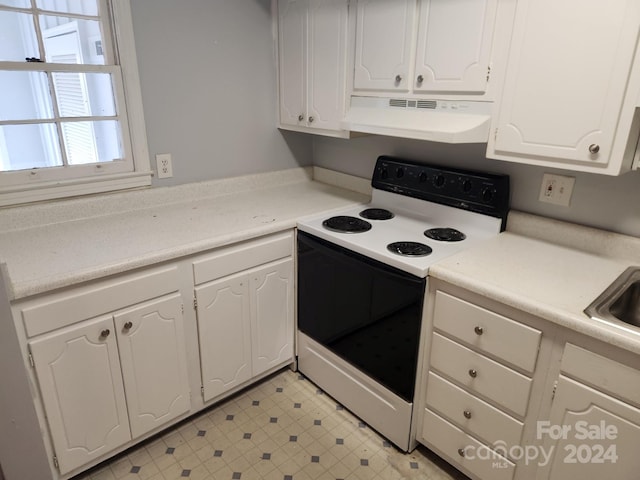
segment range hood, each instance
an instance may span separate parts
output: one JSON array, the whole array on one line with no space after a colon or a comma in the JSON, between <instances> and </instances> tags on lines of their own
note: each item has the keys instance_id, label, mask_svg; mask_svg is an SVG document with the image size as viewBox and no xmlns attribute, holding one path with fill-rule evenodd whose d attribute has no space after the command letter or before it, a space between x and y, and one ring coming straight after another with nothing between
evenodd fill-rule
<instances>
[{"instance_id":1,"label":"range hood","mask_svg":"<svg viewBox=\"0 0 640 480\"><path fill-rule=\"evenodd\" d=\"M491 102L403 99L352 96L350 110L340 125L343 129L358 132L447 143L487 143L489 135L492 106Z\"/></svg>"}]
</instances>

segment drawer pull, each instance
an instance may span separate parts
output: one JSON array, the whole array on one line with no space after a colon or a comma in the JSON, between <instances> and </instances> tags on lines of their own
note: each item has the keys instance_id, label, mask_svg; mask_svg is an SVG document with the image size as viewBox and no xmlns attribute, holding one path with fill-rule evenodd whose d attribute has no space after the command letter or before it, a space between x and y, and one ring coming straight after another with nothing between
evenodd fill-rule
<instances>
[{"instance_id":1,"label":"drawer pull","mask_svg":"<svg viewBox=\"0 0 640 480\"><path fill-rule=\"evenodd\" d=\"M103 329L100 334L100 338L107 338L110 334L110 330L108 329Z\"/></svg>"},{"instance_id":2,"label":"drawer pull","mask_svg":"<svg viewBox=\"0 0 640 480\"><path fill-rule=\"evenodd\" d=\"M131 321L127 321L123 326L123 328L125 331L129 331L132 327L133 325Z\"/></svg>"},{"instance_id":3,"label":"drawer pull","mask_svg":"<svg viewBox=\"0 0 640 480\"><path fill-rule=\"evenodd\" d=\"M463 448L459 448L457 451L457 452L459 456L464 458L465 456L465 449Z\"/></svg>"},{"instance_id":4,"label":"drawer pull","mask_svg":"<svg viewBox=\"0 0 640 480\"><path fill-rule=\"evenodd\" d=\"M484 332L484 331L483 327L479 326L477 326L474 328L474 332L479 336L483 334Z\"/></svg>"},{"instance_id":5,"label":"drawer pull","mask_svg":"<svg viewBox=\"0 0 640 480\"><path fill-rule=\"evenodd\" d=\"M471 419L472 415L471 411L467 410L466 409L463 413L464 417L467 419Z\"/></svg>"},{"instance_id":6,"label":"drawer pull","mask_svg":"<svg viewBox=\"0 0 640 480\"><path fill-rule=\"evenodd\" d=\"M468 372L469 376L476 379L478 371L474 369L470 369Z\"/></svg>"}]
</instances>

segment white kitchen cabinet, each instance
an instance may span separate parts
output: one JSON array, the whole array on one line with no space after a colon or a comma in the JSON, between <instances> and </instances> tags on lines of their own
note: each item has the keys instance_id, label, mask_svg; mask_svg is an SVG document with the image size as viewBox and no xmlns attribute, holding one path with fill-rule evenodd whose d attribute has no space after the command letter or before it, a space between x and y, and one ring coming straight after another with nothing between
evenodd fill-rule
<instances>
[{"instance_id":1,"label":"white kitchen cabinet","mask_svg":"<svg viewBox=\"0 0 640 480\"><path fill-rule=\"evenodd\" d=\"M285 259L256 270L249 275L250 286L252 354L253 375L258 375L289 360L293 357L294 322L293 301L294 284L293 271L293 259Z\"/></svg>"},{"instance_id":2,"label":"white kitchen cabinet","mask_svg":"<svg viewBox=\"0 0 640 480\"><path fill-rule=\"evenodd\" d=\"M539 478L554 480L573 478L592 480L607 478L615 471L615 479L626 480L636 479L640 468L640 458L637 454L637 446L640 442L640 371L567 342L565 348L549 418L538 436L544 442L546 451L553 451L550 461L541 469ZM551 426L557 426L565 430L553 430Z\"/></svg>"},{"instance_id":3,"label":"white kitchen cabinet","mask_svg":"<svg viewBox=\"0 0 640 480\"><path fill-rule=\"evenodd\" d=\"M294 338L293 259L293 236L291 231L221 249L213 254L202 257L193 262L196 308L199 335L203 396L205 403L267 372L292 362L294 357L293 342Z\"/></svg>"},{"instance_id":4,"label":"white kitchen cabinet","mask_svg":"<svg viewBox=\"0 0 640 480\"><path fill-rule=\"evenodd\" d=\"M191 407L186 368L186 358L182 320L182 302L179 294L173 294L113 314L82 322L38 337L29 343L60 471L66 473L164 424L188 411Z\"/></svg>"},{"instance_id":5,"label":"white kitchen cabinet","mask_svg":"<svg viewBox=\"0 0 640 480\"><path fill-rule=\"evenodd\" d=\"M114 321L121 363L132 437L137 438L190 410L191 404L187 372L183 317L183 304L180 294L169 295L114 314Z\"/></svg>"},{"instance_id":6,"label":"white kitchen cabinet","mask_svg":"<svg viewBox=\"0 0 640 480\"><path fill-rule=\"evenodd\" d=\"M390 2L385 0L359 0L357 8L356 44L354 81L354 91L407 93L411 92L416 94L435 93L484 94L489 78L493 38L498 4L497 0L462 0L454 2L443 0L406 0Z\"/></svg>"},{"instance_id":7,"label":"white kitchen cabinet","mask_svg":"<svg viewBox=\"0 0 640 480\"><path fill-rule=\"evenodd\" d=\"M224 278L195 288L199 335L203 393L205 401L212 399L250 379L252 375L251 352L251 323L249 299L249 283L245 273Z\"/></svg>"},{"instance_id":8,"label":"white kitchen cabinet","mask_svg":"<svg viewBox=\"0 0 640 480\"><path fill-rule=\"evenodd\" d=\"M640 3L634 0L613 0L609 2L574 0L559 2L551 0L518 0L503 92L499 99L488 146L488 157L530 164L617 175L629 167L637 138L637 126L634 122L640 79L637 45L640 29Z\"/></svg>"},{"instance_id":9,"label":"white kitchen cabinet","mask_svg":"<svg viewBox=\"0 0 640 480\"><path fill-rule=\"evenodd\" d=\"M65 473L107 453L130 440L131 436L117 343L112 316L104 316L47 334L29 343L50 431L60 472Z\"/></svg>"},{"instance_id":10,"label":"white kitchen cabinet","mask_svg":"<svg viewBox=\"0 0 640 480\"><path fill-rule=\"evenodd\" d=\"M346 103L346 74L349 0L278 0L278 35L280 128L328 134L334 136L346 136L346 132L340 131L340 122L345 113Z\"/></svg>"}]
</instances>

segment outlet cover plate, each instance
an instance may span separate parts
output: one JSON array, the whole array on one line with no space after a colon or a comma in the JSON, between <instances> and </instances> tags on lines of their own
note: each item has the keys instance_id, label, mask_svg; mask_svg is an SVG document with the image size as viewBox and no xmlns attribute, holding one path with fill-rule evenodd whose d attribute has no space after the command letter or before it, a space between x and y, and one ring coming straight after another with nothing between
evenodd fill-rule
<instances>
[{"instance_id":1,"label":"outlet cover plate","mask_svg":"<svg viewBox=\"0 0 640 480\"><path fill-rule=\"evenodd\" d=\"M575 177L544 173L539 196L539 201L564 206L569 206L575 181Z\"/></svg>"},{"instance_id":2,"label":"outlet cover plate","mask_svg":"<svg viewBox=\"0 0 640 480\"><path fill-rule=\"evenodd\" d=\"M156 160L157 172L158 178L168 178L173 177L172 163L172 159L171 154L167 153L157 154L155 155Z\"/></svg>"}]
</instances>

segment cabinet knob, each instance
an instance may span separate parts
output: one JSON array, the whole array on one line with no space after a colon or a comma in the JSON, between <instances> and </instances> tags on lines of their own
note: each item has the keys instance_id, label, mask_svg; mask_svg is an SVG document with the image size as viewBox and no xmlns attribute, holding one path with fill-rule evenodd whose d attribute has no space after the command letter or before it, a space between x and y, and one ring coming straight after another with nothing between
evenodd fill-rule
<instances>
[{"instance_id":1,"label":"cabinet knob","mask_svg":"<svg viewBox=\"0 0 640 480\"><path fill-rule=\"evenodd\" d=\"M592 154L596 154L599 152L600 148L600 146L596 144L591 144L589 147L589 152Z\"/></svg>"},{"instance_id":2,"label":"cabinet knob","mask_svg":"<svg viewBox=\"0 0 640 480\"><path fill-rule=\"evenodd\" d=\"M400 75L396 75L395 80L396 83L400 83L402 80L402 76Z\"/></svg>"},{"instance_id":3,"label":"cabinet knob","mask_svg":"<svg viewBox=\"0 0 640 480\"><path fill-rule=\"evenodd\" d=\"M418 83L421 84L423 83L424 79L423 75L418 75L417 80Z\"/></svg>"},{"instance_id":4,"label":"cabinet knob","mask_svg":"<svg viewBox=\"0 0 640 480\"><path fill-rule=\"evenodd\" d=\"M131 329L133 325L131 321L127 321L123 326L124 330L128 330L127 331Z\"/></svg>"},{"instance_id":5,"label":"cabinet knob","mask_svg":"<svg viewBox=\"0 0 640 480\"><path fill-rule=\"evenodd\" d=\"M472 414L469 410L465 410L463 413L464 417L467 419L471 419L472 415Z\"/></svg>"},{"instance_id":6,"label":"cabinet knob","mask_svg":"<svg viewBox=\"0 0 640 480\"><path fill-rule=\"evenodd\" d=\"M309 118L309 123L313 123L314 122L314 118L315 117L311 116Z\"/></svg>"},{"instance_id":7,"label":"cabinet knob","mask_svg":"<svg viewBox=\"0 0 640 480\"><path fill-rule=\"evenodd\" d=\"M105 329L101 331L100 336L101 338L105 338L109 336L110 335L110 331L109 329Z\"/></svg>"},{"instance_id":8,"label":"cabinet knob","mask_svg":"<svg viewBox=\"0 0 640 480\"><path fill-rule=\"evenodd\" d=\"M478 371L474 369L470 369L468 372L469 376L476 379Z\"/></svg>"},{"instance_id":9,"label":"cabinet knob","mask_svg":"<svg viewBox=\"0 0 640 480\"><path fill-rule=\"evenodd\" d=\"M458 455L461 457L465 457L465 452L464 448L459 448L457 451Z\"/></svg>"},{"instance_id":10,"label":"cabinet knob","mask_svg":"<svg viewBox=\"0 0 640 480\"><path fill-rule=\"evenodd\" d=\"M477 326L474 328L474 332L478 335L480 336L481 335L484 333L483 327L479 326Z\"/></svg>"},{"instance_id":11,"label":"cabinet knob","mask_svg":"<svg viewBox=\"0 0 640 480\"><path fill-rule=\"evenodd\" d=\"M298 117L298 121L303 121L304 119L304 115L300 114Z\"/></svg>"}]
</instances>

